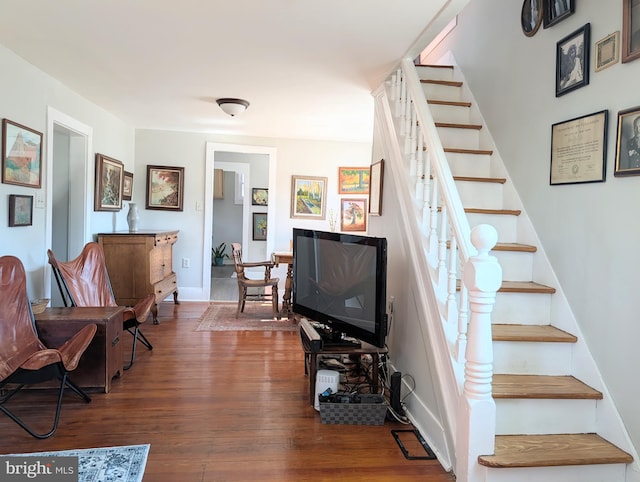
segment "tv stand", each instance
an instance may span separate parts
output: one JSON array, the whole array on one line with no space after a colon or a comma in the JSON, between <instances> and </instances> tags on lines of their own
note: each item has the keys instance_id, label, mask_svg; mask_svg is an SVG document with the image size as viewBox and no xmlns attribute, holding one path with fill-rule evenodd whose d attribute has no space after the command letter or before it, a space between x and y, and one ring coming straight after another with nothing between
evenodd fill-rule
<instances>
[{"instance_id":1,"label":"tv stand","mask_svg":"<svg viewBox=\"0 0 640 482\"><path fill-rule=\"evenodd\" d=\"M379 355L388 353L387 348L380 348L365 342L358 341L359 346L349 345L325 345L322 337L312 323L303 317L300 321L299 329L302 347L305 354L305 373L309 378L309 399L310 405L314 405L316 378L319 362L318 355L324 355L339 354L351 356L369 355L372 357L371 372L371 389L372 393L378 393L378 369Z\"/></svg>"}]
</instances>

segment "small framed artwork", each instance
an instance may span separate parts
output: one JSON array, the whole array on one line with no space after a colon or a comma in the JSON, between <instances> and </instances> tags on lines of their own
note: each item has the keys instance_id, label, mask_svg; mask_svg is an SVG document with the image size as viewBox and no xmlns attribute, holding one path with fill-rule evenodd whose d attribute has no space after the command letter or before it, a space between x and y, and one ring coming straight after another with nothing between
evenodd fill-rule
<instances>
[{"instance_id":1,"label":"small framed artwork","mask_svg":"<svg viewBox=\"0 0 640 482\"><path fill-rule=\"evenodd\" d=\"M95 185L94 211L119 211L122 207L122 197L124 177L124 170L123 163L110 157L97 153L96 158Z\"/></svg>"},{"instance_id":2,"label":"small framed artwork","mask_svg":"<svg viewBox=\"0 0 640 482\"><path fill-rule=\"evenodd\" d=\"M360 231L366 231L367 227L366 219L367 207L367 200L363 198L362 199L350 198L343 198L341 201L341 231L347 232Z\"/></svg>"},{"instance_id":3,"label":"small framed artwork","mask_svg":"<svg viewBox=\"0 0 640 482\"><path fill-rule=\"evenodd\" d=\"M630 62L640 57L640 3L635 0L623 0L622 44L622 63Z\"/></svg>"},{"instance_id":4,"label":"small framed artwork","mask_svg":"<svg viewBox=\"0 0 640 482\"><path fill-rule=\"evenodd\" d=\"M147 167L146 192L146 209L166 210L175 211L183 211L184 181L184 167L176 167L149 165Z\"/></svg>"},{"instance_id":5,"label":"small framed artwork","mask_svg":"<svg viewBox=\"0 0 640 482\"><path fill-rule=\"evenodd\" d=\"M9 227L26 226L32 225L33 205L33 196L23 195L9 195Z\"/></svg>"},{"instance_id":6,"label":"small framed artwork","mask_svg":"<svg viewBox=\"0 0 640 482\"><path fill-rule=\"evenodd\" d=\"M370 171L369 167L339 167L338 174L338 194L369 194Z\"/></svg>"},{"instance_id":7,"label":"small framed artwork","mask_svg":"<svg viewBox=\"0 0 640 482\"><path fill-rule=\"evenodd\" d=\"M589 84L589 67L590 23L584 24L584 26L565 37L557 43L556 50L556 97L558 97Z\"/></svg>"},{"instance_id":8,"label":"small framed artwork","mask_svg":"<svg viewBox=\"0 0 640 482\"><path fill-rule=\"evenodd\" d=\"M302 218L324 220L325 218L327 181L329 180L325 177L301 176L292 176L291 207L291 218Z\"/></svg>"},{"instance_id":9,"label":"small framed artwork","mask_svg":"<svg viewBox=\"0 0 640 482\"><path fill-rule=\"evenodd\" d=\"M614 175L617 176L640 175L640 105L629 109L623 110L618 113L616 151L616 155Z\"/></svg>"},{"instance_id":10,"label":"small framed artwork","mask_svg":"<svg viewBox=\"0 0 640 482\"><path fill-rule=\"evenodd\" d=\"M369 204L369 215L381 215L382 207L383 173L384 175L384 159L382 159L370 166L370 181Z\"/></svg>"},{"instance_id":11,"label":"small framed artwork","mask_svg":"<svg viewBox=\"0 0 640 482\"><path fill-rule=\"evenodd\" d=\"M542 22L543 13L542 2L544 0L524 0L521 12L521 25L523 33L527 36L531 37L537 32Z\"/></svg>"},{"instance_id":12,"label":"small framed artwork","mask_svg":"<svg viewBox=\"0 0 640 482\"><path fill-rule=\"evenodd\" d=\"M595 65L594 70L599 71L613 65L619 61L619 40L620 32L616 31L595 43L594 49L595 51Z\"/></svg>"},{"instance_id":13,"label":"small framed artwork","mask_svg":"<svg viewBox=\"0 0 640 482\"><path fill-rule=\"evenodd\" d=\"M122 200L132 200L133 178L133 173L126 171L124 171L123 186L123 191Z\"/></svg>"},{"instance_id":14,"label":"small framed artwork","mask_svg":"<svg viewBox=\"0 0 640 482\"><path fill-rule=\"evenodd\" d=\"M39 132L3 118L2 129L2 183L11 184L35 188L41 188L41 173L42 143L43 135Z\"/></svg>"},{"instance_id":15,"label":"small framed artwork","mask_svg":"<svg viewBox=\"0 0 640 482\"><path fill-rule=\"evenodd\" d=\"M602 111L557 123L552 126L551 139L551 153L550 184L554 185L596 182L604 182L606 170L606 139L608 115L608 110Z\"/></svg>"},{"instance_id":16,"label":"small framed artwork","mask_svg":"<svg viewBox=\"0 0 640 482\"><path fill-rule=\"evenodd\" d=\"M565 19L575 12L575 0L543 0L544 19L543 24L545 29Z\"/></svg>"},{"instance_id":17,"label":"small framed artwork","mask_svg":"<svg viewBox=\"0 0 640 482\"><path fill-rule=\"evenodd\" d=\"M268 220L267 213L261 213L253 212L253 220L252 224L253 228L253 241L263 241L267 239L267 229L268 227L267 218Z\"/></svg>"},{"instance_id":18,"label":"small framed artwork","mask_svg":"<svg viewBox=\"0 0 640 482\"><path fill-rule=\"evenodd\" d=\"M252 188L252 205L261 206L268 206L268 189L264 188Z\"/></svg>"}]
</instances>

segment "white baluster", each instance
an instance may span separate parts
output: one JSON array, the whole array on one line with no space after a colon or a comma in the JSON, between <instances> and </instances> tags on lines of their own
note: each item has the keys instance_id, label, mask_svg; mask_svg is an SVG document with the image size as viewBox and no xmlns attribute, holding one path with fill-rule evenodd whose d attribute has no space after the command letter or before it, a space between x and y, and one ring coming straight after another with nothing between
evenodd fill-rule
<instances>
[{"instance_id":1,"label":"white baluster","mask_svg":"<svg viewBox=\"0 0 640 482\"><path fill-rule=\"evenodd\" d=\"M431 256L432 261L436 257L437 249L437 231L438 209L438 184L434 182L432 184L430 206L431 218L430 222L429 243L429 252Z\"/></svg>"},{"instance_id":2,"label":"white baluster","mask_svg":"<svg viewBox=\"0 0 640 482\"><path fill-rule=\"evenodd\" d=\"M404 78L402 78L401 83L400 108L399 120L400 126L400 133L399 131L400 136L404 136L405 132L406 106L407 102L406 87L406 82Z\"/></svg>"},{"instance_id":3,"label":"white baluster","mask_svg":"<svg viewBox=\"0 0 640 482\"><path fill-rule=\"evenodd\" d=\"M447 306L447 322L452 325L456 322L456 330L457 328L458 308L456 295L457 291L458 267L458 263L457 240L452 230L449 243L449 256L448 283Z\"/></svg>"},{"instance_id":4,"label":"white baluster","mask_svg":"<svg viewBox=\"0 0 640 482\"><path fill-rule=\"evenodd\" d=\"M402 73L401 69L397 69L396 74L396 80L394 97L395 103L395 117L399 116L401 112L401 105Z\"/></svg>"},{"instance_id":5,"label":"white baluster","mask_svg":"<svg viewBox=\"0 0 640 482\"><path fill-rule=\"evenodd\" d=\"M463 363L465 356L467 344L468 316L468 291L463 282L460 291L460 296L458 318L458 336L454 356L458 363Z\"/></svg>"},{"instance_id":6,"label":"white baluster","mask_svg":"<svg viewBox=\"0 0 640 482\"><path fill-rule=\"evenodd\" d=\"M440 210L440 224L438 228L439 233L438 246L438 269L437 273L438 277L438 286L444 287L447 279L447 263L446 265L447 251L448 223L447 209L445 205L443 204Z\"/></svg>"}]
</instances>

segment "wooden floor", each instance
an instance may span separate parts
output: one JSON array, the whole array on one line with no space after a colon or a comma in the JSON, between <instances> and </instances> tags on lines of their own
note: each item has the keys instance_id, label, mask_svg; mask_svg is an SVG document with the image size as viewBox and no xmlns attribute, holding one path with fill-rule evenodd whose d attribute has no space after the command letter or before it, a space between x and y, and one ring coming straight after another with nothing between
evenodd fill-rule
<instances>
[{"instance_id":1,"label":"wooden floor","mask_svg":"<svg viewBox=\"0 0 640 482\"><path fill-rule=\"evenodd\" d=\"M31 437L5 416L0 413L0 450L1 454L150 443L144 482L280 481L417 481L442 482L455 480L434 460L406 460L391 433L391 429L407 429L404 425L388 422L383 426L321 425L319 415L308 403L308 392L298 334L294 332L194 332L207 303L183 302L179 305L162 302L159 312L160 325L144 324L143 331L155 347L151 353L139 345L137 360L133 367L113 383L111 393L92 393L93 403L85 404L72 394L66 394L59 429L51 439L39 441ZM53 411L43 409L43 398L54 400L50 391L32 390L20 394L9 404L44 430Z\"/></svg>"}]
</instances>

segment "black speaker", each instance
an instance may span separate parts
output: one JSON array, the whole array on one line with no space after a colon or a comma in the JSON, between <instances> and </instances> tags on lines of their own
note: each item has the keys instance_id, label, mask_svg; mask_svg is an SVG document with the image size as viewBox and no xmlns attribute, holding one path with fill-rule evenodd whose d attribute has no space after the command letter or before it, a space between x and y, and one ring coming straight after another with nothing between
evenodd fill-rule
<instances>
[{"instance_id":1,"label":"black speaker","mask_svg":"<svg viewBox=\"0 0 640 482\"><path fill-rule=\"evenodd\" d=\"M390 388L390 403L391 407L395 413L401 416L404 416L404 412L401 403L401 382L402 376L401 372L396 372L391 375Z\"/></svg>"}]
</instances>

